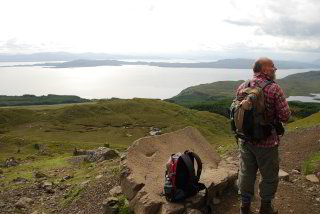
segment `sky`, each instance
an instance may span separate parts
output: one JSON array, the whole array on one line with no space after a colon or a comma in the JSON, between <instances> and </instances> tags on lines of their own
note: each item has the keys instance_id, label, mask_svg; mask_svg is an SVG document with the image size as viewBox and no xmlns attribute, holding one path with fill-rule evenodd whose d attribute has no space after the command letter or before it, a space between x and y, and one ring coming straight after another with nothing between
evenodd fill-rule
<instances>
[{"instance_id":1,"label":"sky","mask_svg":"<svg viewBox=\"0 0 320 214\"><path fill-rule=\"evenodd\" d=\"M320 1L316 0L177 0L27 0L0 0L1 11L0 16L0 54L7 53L11 54L58 51L73 52L77 53L86 52L113 53L118 54L167 55L197 57L207 56L214 58L236 57L241 58L264 56L275 57L279 59L290 60L311 61L320 58Z\"/></svg>"}]
</instances>

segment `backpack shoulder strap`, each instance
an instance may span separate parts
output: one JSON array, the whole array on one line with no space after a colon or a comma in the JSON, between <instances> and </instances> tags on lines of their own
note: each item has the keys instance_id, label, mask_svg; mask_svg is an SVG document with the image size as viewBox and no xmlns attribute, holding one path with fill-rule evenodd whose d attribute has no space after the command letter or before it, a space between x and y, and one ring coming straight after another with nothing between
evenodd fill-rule
<instances>
[{"instance_id":1,"label":"backpack shoulder strap","mask_svg":"<svg viewBox=\"0 0 320 214\"><path fill-rule=\"evenodd\" d=\"M273 80L264 80L263 82L259 84L259 86L262 90L268 85L274 82Z\"/></svg>"},{"instance_id":2,"label":"backpack shoulder strap","mask_svg":"<svg viewBox=\"0 0 320 214\"><path fill-rule=\"evenodd\" d=\"M195 175L193 164L191 159L188 154L185 153L181 155L181 157L183 161L187 167L188 170L188 174L191 175L192 179Z\"/></svg>"},{"instance_id":3,"label":"backpack shoulder strap","mask_svg":"<svg viewBox=\"0 0 320 214\"><path fill-rule=\"evenodd\" d=\"M197 175L196 175L198 180L199 180L201 175L202 169L202 163L200 158L196 153L192 152L190 152L191 154L195 159L197 163Z\"/></svg>"},{"instance_id":4,"label":"backpack shoulder strap","mask_svg":"<svg viewBox=\"0 0 320 214\"><path fill-rule=\"evenodd\" d=\"M246 88L250 87L251 83L251 80L247 79L249 80L245 81L245 88Z\"/></svg>"}]
</instances>

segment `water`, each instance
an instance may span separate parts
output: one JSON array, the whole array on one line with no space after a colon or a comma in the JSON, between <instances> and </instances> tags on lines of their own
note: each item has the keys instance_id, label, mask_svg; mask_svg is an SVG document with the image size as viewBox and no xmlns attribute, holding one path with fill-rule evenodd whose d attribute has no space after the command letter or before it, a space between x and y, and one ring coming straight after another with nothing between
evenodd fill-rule
<instances>
[{"instance_id":1,"label":"water","mask_svg":"<svg viewBox=\"0 0 320 214\"><path fill-rule=\"evenodd\" d=\"M316 99L320 99L320 94L309 94L313 96L291 96L287 98L287 101L294 101L309 102L313 102L320 103L320 100L314 100Z\"/></svg>"},{"instance_id":2,"label":"water","mask_svg":"<svg viewBox=\"0 0 320 214\"><path fill-rule=\"evenodd\" d=\"M50 94L67 95L76 95L85 98L109 98L113 97L124 98L131 98L135 97L148 98L158 98L163 99L172 97L176 95L182 90L191 86L225 80L243 80L251 78L252 74L252 69L227 69L205 68L169 68L148 66L125 65L127 66L108 66L94 67L72 68L54 68L32 67L0 67L0 95L21 95L25 94L44 95ZM277 78L282 78L290 74L310 71L312 69L290 69L286 70L277 70ZM27 63L0 63L0 66L7 65L25 64Z\"/></svg>"}]
</instances>

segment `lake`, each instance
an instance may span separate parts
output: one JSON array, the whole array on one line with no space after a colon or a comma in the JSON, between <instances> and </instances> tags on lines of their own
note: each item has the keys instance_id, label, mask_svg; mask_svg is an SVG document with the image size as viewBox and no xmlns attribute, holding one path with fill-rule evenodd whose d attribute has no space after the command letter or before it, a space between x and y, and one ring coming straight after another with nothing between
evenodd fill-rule
<instances>
[{"instance_id":1,"label":"lake","mask_svg":"<svg viewBox=\"0 0 320 214\"><path fill-rule=\"evenodd\" d=\"M172 97L176 95L182 90L191 86L225 80L244 80L252 77L252 69L230 69L208 68L172 68L148 66L127 65L125 66L109 66L93 67L71 68L58 68L28 67L0 67L0 95L21 95L25 94L44 95L50 94L67 95L76 95L85 98L109 98L113 97L124 98L131 98L135 97L148 98L158 98L163 99ZM313 69L279 69L277 72L277 78L282 78L291 74L309 71ZM1 63L0 66L9 65L15 65L20 63Z\"/></svg>"}]
</instances>

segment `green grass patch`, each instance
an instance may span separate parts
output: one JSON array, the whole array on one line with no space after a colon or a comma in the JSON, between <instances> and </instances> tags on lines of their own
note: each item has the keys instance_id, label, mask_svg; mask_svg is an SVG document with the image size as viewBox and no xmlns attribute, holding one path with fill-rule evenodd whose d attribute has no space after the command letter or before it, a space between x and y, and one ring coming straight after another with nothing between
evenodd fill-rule
<instances>
[{"instance_id":1,"label":"green grass patch","mask_svg":"<svg viewBox=\"0 0 320 214\"><path fill-rule=\"evenodd\" d=\"M84 190L84 187L78 186L74 186L68 193L64 198L63 203L62 201L63 206L67 206L71 204L74 201L78 199L81 194Z\"/></svg>"},{"instance_id":2,"label":"green grass patch","mask_svg":"<svg viewBox=\"0 0 320 214\"><path fill-rule=\"evenodd\" d=\"M127 199L125 195L121 195L117 197L119 202L119 214L130 214L134 213L129 209L129 204Z\"/></svg>"},{"instance_id":3,"label":"green grass patch","mask_svg":"<svg viewBox=\"0 0 320 214\"><path fill-rule=\"evenodd\" d=\"M316 152L312 154L308 159L304 161L303 168L303 173L306 175L315 173L316 171L320 169L320 152Z\"/></svg>"},{"instance_id":4,"label":"green grass patch","mask_svg":"<svg viewBox=\"0 0 320 214\"><path fill-rule=\"evenodd\" d=\"M297 128L306 128L314 126L320 124L320 112L319 112L312 115L302 119L296 121L288 124L287 126L289 131L295 130Z\"/></svg>"}]
</instances>

